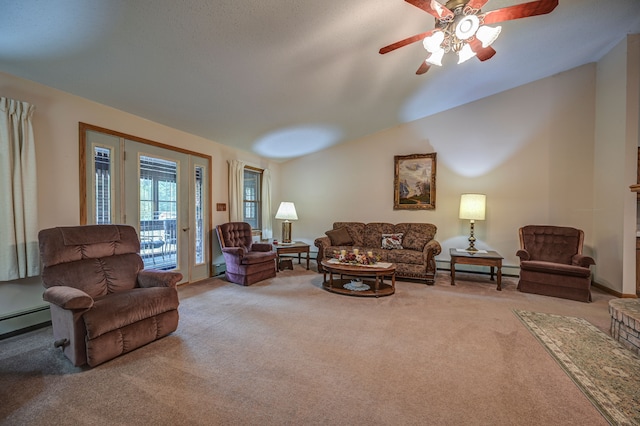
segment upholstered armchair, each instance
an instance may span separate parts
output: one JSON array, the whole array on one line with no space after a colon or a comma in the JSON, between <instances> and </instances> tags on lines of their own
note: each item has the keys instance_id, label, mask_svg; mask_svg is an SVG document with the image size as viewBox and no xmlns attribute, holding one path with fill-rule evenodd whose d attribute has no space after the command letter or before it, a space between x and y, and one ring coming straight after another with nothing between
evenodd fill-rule
<instances>
[{"instance_id":1,"label":"upholstered armchair","mask_svg":"<svg viewBox=\"0 0 640 426\"><path fill-rule=\"evenodd\" d=\"M79 366L86 364L93 367L169 334L176 330L179 318L178 309L179 302L176 285L182 278L181 273L147 270L143 270L143 262L139 254L140 244L135 227L120 225L87 225L46 229L39 232L39 247L43 266L42 279L45 290L43 297L50 304L55 345L61 348L74 365Z\"/></svg>"},{"instance_id":2,"label":"upholstered armchair","mask_svg":"<svg viewBox=\"0 0 640 426\"><path fill-rule=\"evenodd\" d=\"M231 222L216 226L216 230L226 264L226 279L231 282L247 286L266 279L276 277L276 255L271 244L267 243L253 243L251 227L248 223L240 222Z\"/></svg>"},{"instance_id":3,"label":"upholstered armchair","mask_svg":"<svg viewBox=\"0 0 640 426\"><path fill-rule=\"evenodd\" d=\"M569 299L586 302L591 301L591 276L590 265L595 265L594 259L582 254L584 235L582 230L569 227L528 225L519 229L520 247L516 254L520 259L520 279L517 287L519 291Z\"/></svg>"}]
</instances>

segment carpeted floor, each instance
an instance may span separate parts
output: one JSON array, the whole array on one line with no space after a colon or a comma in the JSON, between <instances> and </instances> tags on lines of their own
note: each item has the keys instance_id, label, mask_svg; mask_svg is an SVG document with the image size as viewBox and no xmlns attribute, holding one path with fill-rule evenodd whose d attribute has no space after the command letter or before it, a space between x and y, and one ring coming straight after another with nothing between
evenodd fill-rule
<instances>
[{"instance_id":1,"label":"carpeted floor","mask_svg":"<svg viewBox=\"0 0 640 426\"><path fill-rule=\"evenodd\" d=\"M93 369L74 368L53 346L50 327L0 341L0 423L9 425L42 424L126 425L131 424L322 425L528 425L551 424L576 425L607 425L605 419L513 313L514 309L585 318L603 331L609 328L607 304L611 296L594 289L594 301L590 304L516 292L516 279L504 278L502 293L485 276L459 273L456 286L449 286L449 273L440 272L435 286L398 280L396 295L379 299L351 297L329 293L321 289L322 275L297 267L292 271L282 271L277 277L246 288L217 279L180 287L180 326L174 334Z\"/></svg>"},{"instance_id":2,"label":"carpeted floor","mask_svg":"<svg viewBox=\"0 0 640 426\"><path fill-rule=\"evenodd\" d=\"M609 420L612 424L629 425L640 425L640 358L584 319L523 311L515 311L517 315L588 397Z\"/></svg>"}]
</instances>

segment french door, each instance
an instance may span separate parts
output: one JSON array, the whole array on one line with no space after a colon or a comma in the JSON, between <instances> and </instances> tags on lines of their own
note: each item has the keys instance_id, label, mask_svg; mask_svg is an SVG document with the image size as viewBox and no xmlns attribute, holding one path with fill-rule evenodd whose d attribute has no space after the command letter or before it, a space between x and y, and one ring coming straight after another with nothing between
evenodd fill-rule
<instances>
[{"instance_id":1,"label":"french door","mask_svg":"<svg viewBox=\"0 0 640 426\"><path fill-rule=\"evenodd\" d=\"M86 129L84 144L86 167L86 223L126 223L138 229L141 245L140 253L147 269L173 270L184 274L183 282L193 282L209 276L210 243L208 237L210 213L208 207L209 160L206 158L131 139L121 135Z\"/></svg>"}]
</instances>

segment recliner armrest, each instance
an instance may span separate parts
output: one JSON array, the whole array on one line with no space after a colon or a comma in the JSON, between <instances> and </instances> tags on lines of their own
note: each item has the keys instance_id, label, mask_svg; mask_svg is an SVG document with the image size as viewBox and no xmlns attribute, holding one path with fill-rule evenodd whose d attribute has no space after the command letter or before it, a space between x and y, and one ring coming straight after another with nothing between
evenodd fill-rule
<instances>
[{"instance_id":1,"label":"recliner armrest","mask_svg":"<svg viewBox=\"0 0 640 426\"><path fill-rule=\"evenodd\" d=\"M595 261L592 257L578 254L577 254L572 257L572 265L584 267L588 268L591 265L595 265Z\"/></svg>"},{"instance_id":2,"label":"recliner armrest","mask_svg":"<svg viewBox=\"0 0 640 426\"><path fill-rule=\"evenodd\" d=\"M272 244L268 243L255 243L251 245L251 250L249 251L260 252L268 252L273 250L273 248Z\"/></svg>"},{"instance_id":3,"label":"recliner armrest","mask_svg":"<svg viewBox=\"0 0 640 426\"><path fill-rule=\"evenodd\" d=\"M221 249L223 253L224 254L228 254L242 258L243 256L244 258L245 250L243 247L225 247Z\"/></svg>"},{"instance_id":4,"label":"recliner armrest","mask_svg":"<svg viewBox=\"0 0 640 426\"><path fill-rule=\"evenodd\" d=\"M523 249L521 249L517 251L516 256L520 257L520 261L527 261L531 260L530 257L530 255L527 250Z\"/></svg>"},{"instance_id":5,"label":"recliner armrest","mask_svg":"<svg viewBox=\"0 0 640 426\"><path fill-rule=\"evenodd\" d=\"M43 296L43 300L58 306L64 309L73 310L83 309L84 310L90 309L94 303L93 298L83 291L72 287L64 286L54 286L45 290Z\"/></svg>"},{"instance_id":6,"label":"recliner armrest","mask_svg":"<svg viewBox=\"0 0 640 426\"><path fill-rule=\"evenodd\" d=\"M181 273L166 271L143 270L138 273L137 280L138 284L141 288L162 287L175 287L176 285L183 277Z\"/></svg>"}]
</instances>

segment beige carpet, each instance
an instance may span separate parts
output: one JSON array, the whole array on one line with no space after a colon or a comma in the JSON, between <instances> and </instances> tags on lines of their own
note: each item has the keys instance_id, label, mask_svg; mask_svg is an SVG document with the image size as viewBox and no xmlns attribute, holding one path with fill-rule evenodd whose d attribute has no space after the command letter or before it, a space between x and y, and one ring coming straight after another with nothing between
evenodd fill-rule
<instances>
[{"instance_id":1,"label":"beige carpet","mask_svg":"<svg viewBox=\"0 0 640 426\"><path fill-rule=\"evenodd\" d=\"M322 275L296 267L294 271L280 272L278 277L246 288L217 279L181 288L180 326L172 335L91 370L73 368L53 346L50 327L0 341L0 419L1 424L112 425L144 424L315 425L525 425L529 424L600 425L608 423L514 314L514 309L581 317L605 331L609 326L607 303L611 297L594 289L594 302L589 304L516 292L514 278L504 278L502 293L484 276L458 273L458 286L449 286L449 272L440 272L435 286L399 281L395 295L379 299L351 297L328 293L321 288Z\"/></svg>"}]
</instances>

